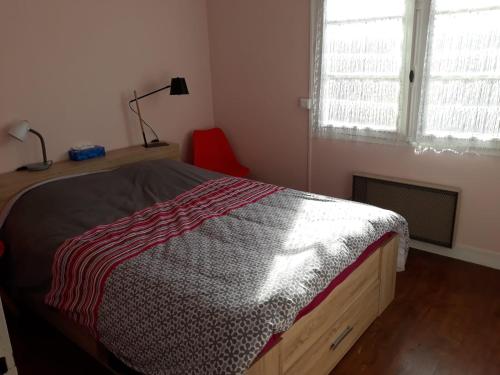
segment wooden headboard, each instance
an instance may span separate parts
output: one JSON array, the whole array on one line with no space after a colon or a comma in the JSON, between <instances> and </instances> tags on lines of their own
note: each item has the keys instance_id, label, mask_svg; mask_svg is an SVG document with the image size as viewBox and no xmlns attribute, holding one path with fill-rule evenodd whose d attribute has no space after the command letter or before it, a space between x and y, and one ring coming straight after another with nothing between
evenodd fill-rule
<instances>
[{"instance_id":1,"label":"wooden headboard","mask_svg":"<svg viewBox=\"0 0 500 375\"><path fill-rule=\"evenodd\" d=\"M55 178L83 173L94 172L116 168L120 166L144 160L154 160L166 158L176 160L180 160L180 148L178 144L169 144L169 146L153 148L145 148L142 146L135 146L111 151L107 153L105 157L91 159L77 162L69 160L54 163L52 167L44 171L31 172L29 171L18 171L0 174L0 209L12 197L30 186Z\"/></svg>"}]
</instances>

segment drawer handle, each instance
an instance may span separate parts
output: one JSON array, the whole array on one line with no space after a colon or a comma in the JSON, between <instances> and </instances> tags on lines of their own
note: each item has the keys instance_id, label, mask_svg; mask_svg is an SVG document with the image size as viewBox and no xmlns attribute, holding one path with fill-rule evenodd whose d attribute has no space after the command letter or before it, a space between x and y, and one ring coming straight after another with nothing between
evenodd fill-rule
<instances>
[{"instance_id":1,"label":"drawer handle","mask_svg":"<svg viewBox=\"0 0 500 375\"><path fill-rule=\"evenodd\" d=\"M335 350L341 343L351 332L353 329L353 327L349 326L335 339L335 341L331 344L330 349L331 350Z\"/></svg>"}]
</instances>

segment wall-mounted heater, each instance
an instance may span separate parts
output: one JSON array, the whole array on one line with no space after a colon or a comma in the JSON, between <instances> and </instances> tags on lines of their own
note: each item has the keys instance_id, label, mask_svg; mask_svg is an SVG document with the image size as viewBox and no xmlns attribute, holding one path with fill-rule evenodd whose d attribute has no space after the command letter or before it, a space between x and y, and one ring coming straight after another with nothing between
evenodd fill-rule
<instances>
[{"instance_id":1,"label":"wall-mounted heater","mask_svg":"<svg viewBox=\"0 0 500 375\"><path fill-rule=\"evenodd\" d=\"M355 173L353 177L353 200L369 204L397 212L406 218L409 225L410 235L412 239L450 248L453 247L456 219L458 211L460 190L456 188L413 181L359 173Z\"/></svg>"}]
</instances>

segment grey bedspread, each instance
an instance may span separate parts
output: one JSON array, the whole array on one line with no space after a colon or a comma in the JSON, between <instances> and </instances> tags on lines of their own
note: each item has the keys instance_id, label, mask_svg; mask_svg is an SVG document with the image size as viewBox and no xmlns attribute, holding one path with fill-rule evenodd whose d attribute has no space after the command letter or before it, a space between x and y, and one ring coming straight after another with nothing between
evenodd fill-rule
<instances>
[{"instance_id":1,"label":"grey bedspread","mask_svg":"<svg viewBox=\"0 0 500 375\"><path fill-rule=\"evenodd\" d=\"M159 202L171 199L203 182L221 176L220 174L196 168L189 165L167 160L138 163L111 171L56 181L38 187L28 192L18 199L1 230L1 234L8 247L16 250L9 253L8 281L11 287L26 290L48 292L52 278L51 269L53 256L58 247L67 239L81 234L99 225L110 223L130 214Z\"/></svg>"},{"instance_id":2,"label":"grey bedspread","mask_svg":"<svg viewBox=\"0 0 500 375\"><path fill-rule=\"evenodd\" d=\"M388 232L400 233L399 268L403 267L407 252L408 231L406 221L395 213L369 206L208 172L177 162L167 160L140 163L113 171L54 182L37 188L24 195L13 208L2 230L2 237L12 251L9 255L10 280L14 288L38 290L44 294L46 303L63 311L92 332L105 346L130 367L147 374L243 374L273 334L287 330L293 323L298 313L344 269L355 261L369 245Z\"/></svg>"}]
</instances>

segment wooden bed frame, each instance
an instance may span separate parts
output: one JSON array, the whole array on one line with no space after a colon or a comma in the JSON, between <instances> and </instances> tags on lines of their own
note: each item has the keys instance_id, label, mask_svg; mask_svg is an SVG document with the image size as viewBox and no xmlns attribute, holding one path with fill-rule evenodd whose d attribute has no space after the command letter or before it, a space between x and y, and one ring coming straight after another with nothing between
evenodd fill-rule
<instances>
[{"instance_id":1,"label":"wooden bed frame","mask_svg":"<svg viewBox=\"0 0 500 375\"><path fill-rule=\"evenodd\" d=\"M386 308L394 298L396 278L396 268L399 239L395 235L376 250L338 286L329 295L321 304L294 324L288 331L283 334L280 341L250 367L246 375L283 375L328 374L369 326ZM0 208L12 197L29 186L54 178L75 174L109 169L141 160L151 160L164 158L179 159L179 145L172 145L163 148L149 149L134 147L110 152L106 157L85 162L56 162L52 168L44 172L16 172L0 175ZM116 374L127 373L127 368L118 361L86 331L71 320L55 310L43 305L32 304L28 299L25 303L33 310L58 329L66 336Z\"/></svg>"}]
</instances>

